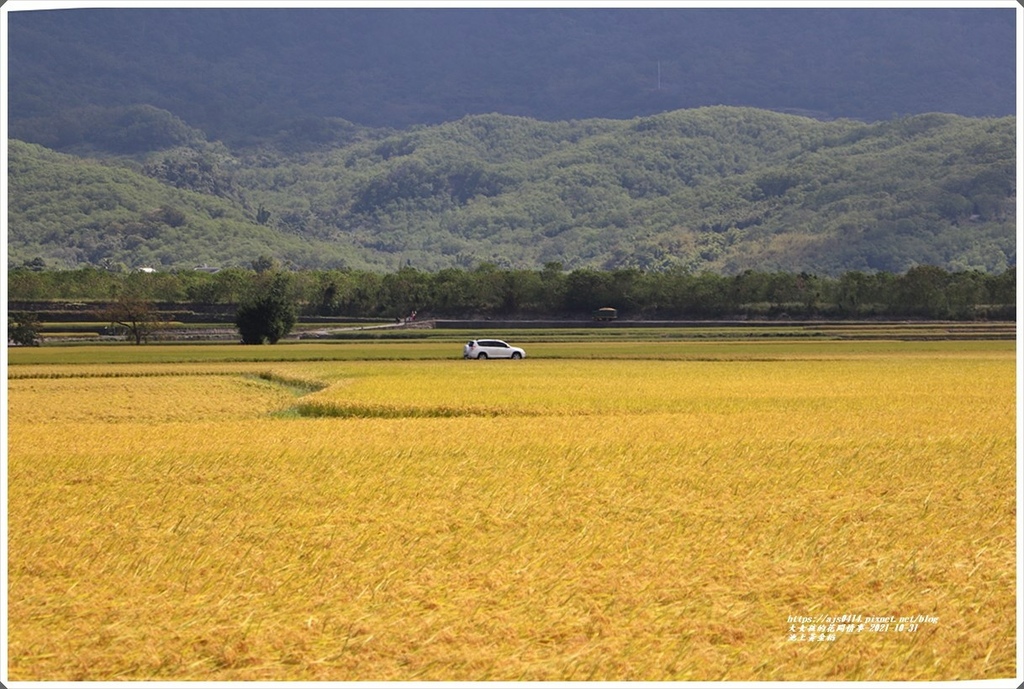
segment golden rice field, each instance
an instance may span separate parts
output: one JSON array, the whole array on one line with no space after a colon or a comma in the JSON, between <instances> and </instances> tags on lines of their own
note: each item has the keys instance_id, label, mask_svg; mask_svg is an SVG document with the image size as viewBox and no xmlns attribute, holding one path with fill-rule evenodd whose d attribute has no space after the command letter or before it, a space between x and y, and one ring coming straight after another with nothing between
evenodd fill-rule
<instances>
[{"instance_id":1,"label":"golden rice field","mask_svg":"<svg viewBox=\"0 0 1024 689\"><path fill-rule=\"evenodd\" d=\"M565 343L534 344L523 362L457 360L461 344L301 344L250 349L235 346L105 347L10 351L8 371L8 680L70 680L971 680L1017 678L1015 346L1013 342L791 343L774 349L762 343L592 343L577 351Z\"/></svg>"}]
</instances>

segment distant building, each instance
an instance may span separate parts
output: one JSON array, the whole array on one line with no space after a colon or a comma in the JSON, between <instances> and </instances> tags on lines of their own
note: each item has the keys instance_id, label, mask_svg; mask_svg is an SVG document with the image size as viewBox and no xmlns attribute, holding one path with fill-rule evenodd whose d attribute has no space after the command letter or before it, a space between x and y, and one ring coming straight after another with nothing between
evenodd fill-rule
<instances>
[{"instance_id":1,"label":"distant building","mask_svg":"<svg viewBox=\"0 0 1024 689\"><path fill-rule=\"evenodd\" d=\"M149 267L140 267L136 269L138 272L149 273L153 273L157 272L155 268Z\"/></svg>"},{"instance_id":2,"label":"distant building","mask_svg":"<svg viewBox=\"0 0 1024 689\"><path fill-rule=\"evenodd\" d=\"M214 267L203 264L205 265L195 267L195 270L200 272L211 273L216 273L220 271L220 267Z\"/></svg>"}]
</instances>

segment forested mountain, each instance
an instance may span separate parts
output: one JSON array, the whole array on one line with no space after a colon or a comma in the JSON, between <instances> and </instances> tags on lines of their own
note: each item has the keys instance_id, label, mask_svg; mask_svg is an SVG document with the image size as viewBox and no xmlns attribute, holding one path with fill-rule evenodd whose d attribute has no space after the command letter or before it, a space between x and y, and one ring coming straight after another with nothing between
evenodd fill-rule
<instances>
[{"instance_id":1,"label":"forested mountain","mask_svg":"<svg viewBox=\"0 0 1024 689\"><path fill-rule=\"evenodd\" d=\"M836 274L849 270L901 271L918 264L999 272L1015 262L1015 16L1013 8L471 8L137 8L33 10L32 3L14 0L3 7L7 28L9 158L8 265L143 267L245 266L263 256L297 268L433 269L491 264L503 267L675 268L735 273L749 268Z\"/></svg>"},{"instance_id":2,"label":"forested mountain","mask_svg":"<svg viewBox=\"0 0 1024 689\"><path fill-rule=\"evenodd\" d=\"M309 118L341 118L369 128L438 124L473 114L499 113L549 121L598 118L627 119L673 110L716 105L742 106L871 121L932 111L993 118L1015 113L1015 21L1013 8L538 8L148 8L76 9L31 11L33 3L16 0L8 4L9 135L57 149L78 145L143 150L138 136L111 141L98 130L80 126L79 119L131 117L124 109L146 105L170 112L182 125L168 123L167 137L187 138L191 127L231 146L254 145L282 130L312 126Z\"/></svg>"},{"instance_id":3,"label":"forested mountain","mask_svg":"<svg viewBox=\"0 0 1024 689\"><path fill-rule=\"evenodd\" d=\"M244 266L264 255L295 267L395 269L407 265L426 270L492 263L501 267L536 268L556 262L571 270L576 267L710 270L729 274L749 269L836 274L852 270L900 272L919 264L999 273L1015 263L1015 119L930 114L871 123L848 120L825 121L749 108L708 107L621 120L593 119L551 122L493 114L401 130L363 128L342 120L317 120L307 132L284 130L254 149L232 149L207 139L164 110L141 108L120 127L103 129L112 142L150 128L173 133L163 150L119 156L75 157L19 141L10 141L8 262L14 266L39 258L54 268L85 264L130 267Z\"/></svg>"}]
</instances>

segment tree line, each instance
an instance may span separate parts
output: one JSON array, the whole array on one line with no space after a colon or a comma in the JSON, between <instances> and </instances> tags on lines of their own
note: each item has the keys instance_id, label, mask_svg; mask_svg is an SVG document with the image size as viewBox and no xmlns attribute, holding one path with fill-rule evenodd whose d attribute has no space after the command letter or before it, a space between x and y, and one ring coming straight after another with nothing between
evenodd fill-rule
<instances>
[{"instance_id":1,"label":"tree line","mask_svg":"<svg viewBox=\"0 0 1024 689\"><path fill-rule=\"evenodd\" d=\"M824 318L831 319L894 318L1015 320L1016 276L1014 268L995 274L978 271L948 271L932 265L915 266L903 273L849 271L833 278L806 273L746 271L732 275L681 270L648 271L632 268L609 270L582 268L566 271L560 263L549 263L539 270L504 269L487 262L471 269L447 268L430 272L408 267L389 273L352 270L283 270L274 260L261 257L248 268L231 268L212 273L199 270L119 273L90 267L63 271L38 270L28 266L8 270L8 304L13 313L27 304L70 302L109 303L129 298L196 311L231 313L240 306L256 304L272 290L276 300L290 305L298 317L404 318L415 310L421 318L589 318L597 308L617 308L620 319Z\"/></svg>"}]
</instances>

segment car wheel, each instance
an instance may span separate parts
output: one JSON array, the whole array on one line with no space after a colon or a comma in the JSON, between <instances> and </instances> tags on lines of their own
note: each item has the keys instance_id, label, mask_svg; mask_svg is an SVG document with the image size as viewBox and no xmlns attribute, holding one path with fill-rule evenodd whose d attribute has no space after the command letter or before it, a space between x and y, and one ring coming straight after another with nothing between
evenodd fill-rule
<instances>
[{"instance_id":1,"label":"car wheel","mask_svg":"<svg viewBox=\"0 0 1024 689\"><path fill-rule=\"evenodd\" d=\"M487 359L488 357L486 353L482 352L477 355L477 359Z\"/></svg>"},{"instance_id":2,"label":"car wheel","mask_svg":"<svg viewBox=\"0 0 1024 689\"><path fill-rule=\"evenodd\" d=\"M518 352L514 352L511 357L513 360L517 360L522 358L522 355Z\"/></svg>"}]
</instances>

